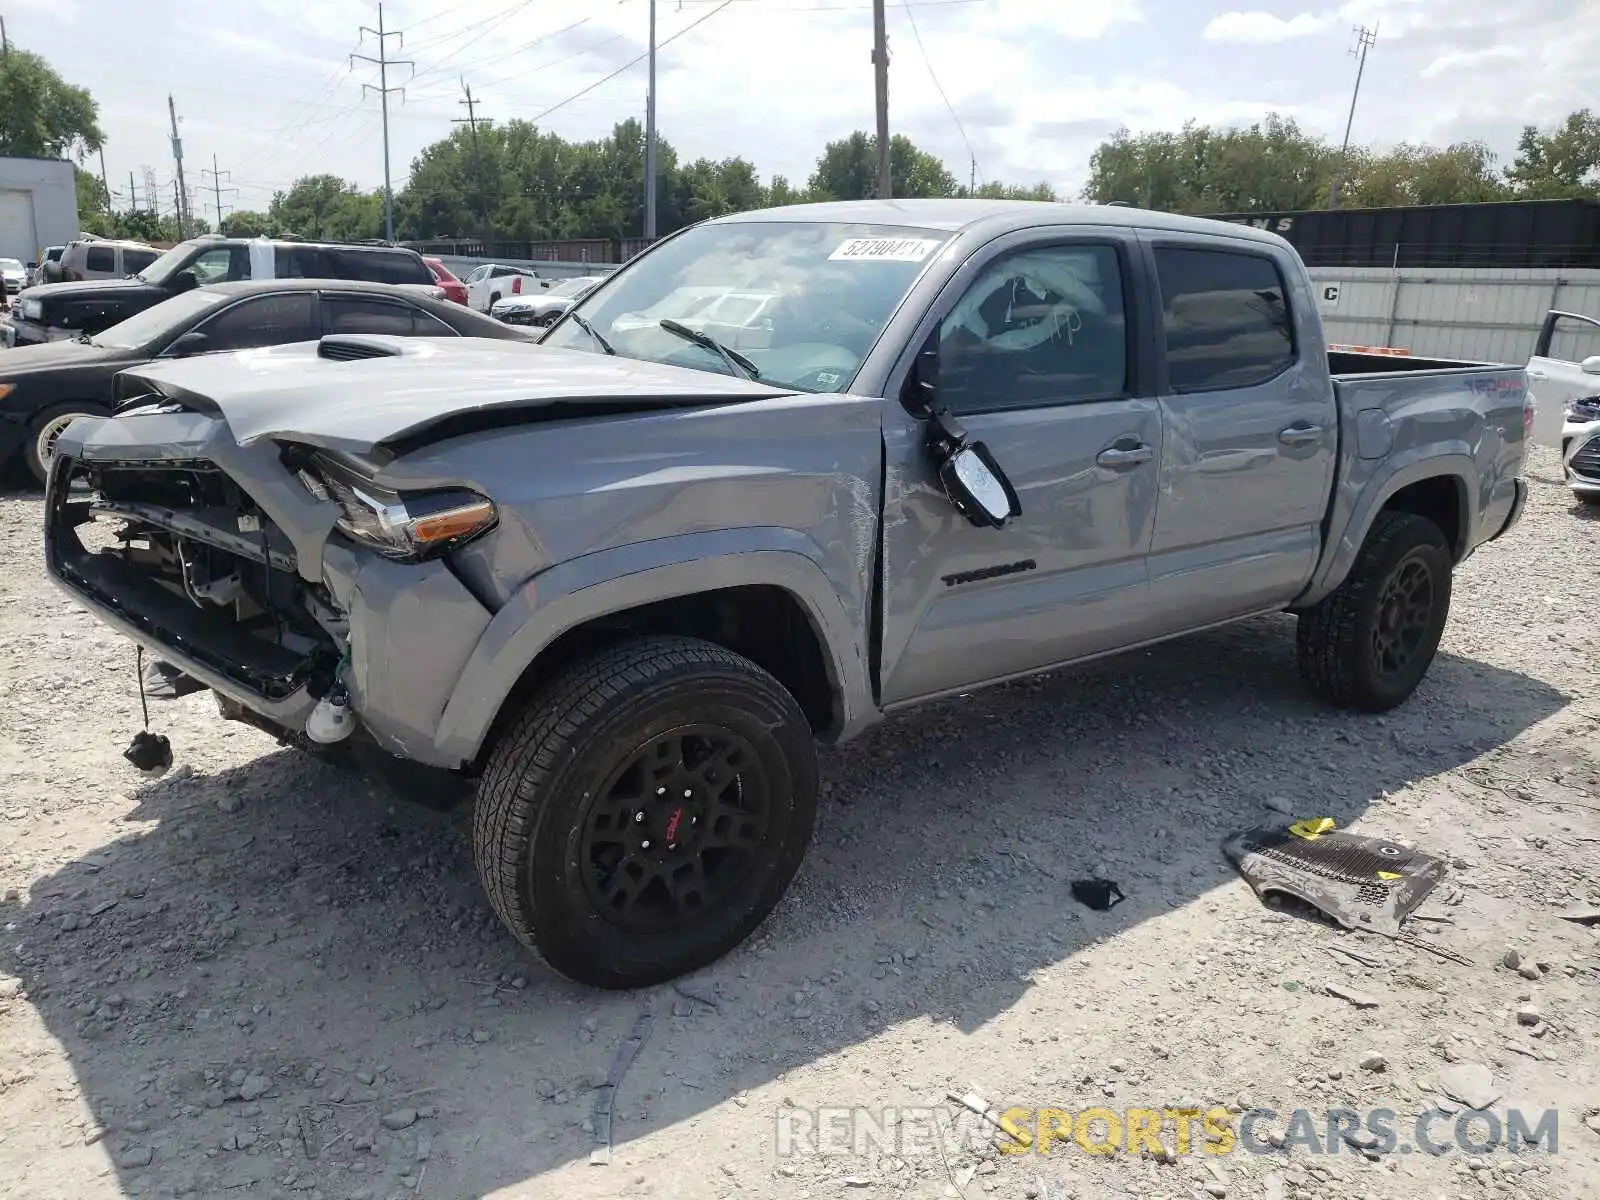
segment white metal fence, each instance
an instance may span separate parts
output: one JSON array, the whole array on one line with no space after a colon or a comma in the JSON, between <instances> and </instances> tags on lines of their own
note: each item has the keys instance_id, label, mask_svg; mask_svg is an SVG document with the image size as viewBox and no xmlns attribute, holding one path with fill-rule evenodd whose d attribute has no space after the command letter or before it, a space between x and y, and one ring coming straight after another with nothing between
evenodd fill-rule
<instances>
[{"instance_id":1,"label":"white metal fence","mask_svg":"<svg viewBox=\"0 0 1600 1200\"><path fill-rule=\"evenodd\" d=\"M1326 338L1332 343L1397 346L1423 356L1521 364L1530 357L1546 313L1552 308L1600 316L1600 269L1399 268L1320 267L1309 270L1318 290ZM1575 361L1600 352L1600 330L1592 334L1563 333L1552 347L1552 356Z\"/></svg>"}]
</instances>

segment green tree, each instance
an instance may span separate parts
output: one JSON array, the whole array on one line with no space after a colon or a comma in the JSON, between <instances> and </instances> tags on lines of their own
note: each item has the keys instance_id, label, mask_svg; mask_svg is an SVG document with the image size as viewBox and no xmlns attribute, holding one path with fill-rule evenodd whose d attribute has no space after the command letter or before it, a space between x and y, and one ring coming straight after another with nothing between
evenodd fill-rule
<instances>
[{"instance_id":1,"label":"green tree","mask_svg":"<svg viewBox=\"0 0 1600 1200\"><path fill-rule=\"evenodd\" d=\"M1061 198L1052 185L1043 181L1030 186L1008 185L992 181L973 188L962 187L958 191L958 196L974 198L1058 202Z\"/></svg>"},{"instance_id":2,"label":"green tree","mask_svg":"<svg viewBox=\"0 0 1600 1200\"><path fill-rule=\"evenodd\" d=\"M110 210L100 177L80 168L75 168L78 220L80 229L103 237L115 235L116 220Z\"/></svg>"},{"instance_id":3,"label":"green tree","mask_svg":"<svg viewBox=\"0 0 1600 1200\"><path fill-rule=\"evenodd\" d=\"M0 58L0 155L50 158L73 157L81 161L87 154L99 150L105 138L98 124L98 107L87 89L67 84L43 58L31 52L12 50Z\"/></svg>"},{"instance_id":4,"label":"green tree","mask_svg":"<svg viewBox=\"0 0 1600 1200\"><path fill-rule=\"evenodd\" d=\"M1515 158L1506 171L1506 178L1519 199L1600 198L1600 116L1586 108L1569 115L1563 123L1547 133L1529 125L1523 129Z\"/></svg>"},{"instance_id":5,"label":"green tree","mask_svg":"<svg viewBox=\"0 0 1600 1200\"><path fill-rule=\"evenodd\" d=\"M1458 143L1442 149L1403 143L1380 155L1362 149L1347 156L1340 202L1349 207L1374 207L1407 205L1479 202L1506 198L1509 191L1496 170L1494 155L1483 143Z\"/></svg>"},{"instance_id":6,"label":"green tree","mask_svg":"<svg viewBox=\"0 0 1600 1200\"><path fill-rule=\"evenodd\" d=\"M274 222L267 214L250 210L240 210L225 216L221 223L221 232L227 237L255 237L265 235L269 236L277 230Z\"/></svg>"},{"instance_id":7,"label":"green tree","mask_svg":"<svg viewBox=\"0 0 1600 1200\"><path fill-rule=\"evenodd\" d=\"M299 178L287 191L275 192L266 215L276 231L300 237L345 240L371 239L383 236L382 205L381 194L363 192L354 184L333 175L324 174Z\"/></svg>"},{"instance_id":8,"label":"green tree","mask_svg":"<svg viewBox=\"0 0 1600 1200\"><path fill-rule=\"evenodd\" d=\"M815 198L839 200L869 198L877 194L878 165L876 136L859 131L826 145L809 182L809 190ZM957 194L956 179L938 158L918 149L905 135L892 135L890 142L890 182L893 195L898 198L950 197Z\"/></svg>"}]
</instances>

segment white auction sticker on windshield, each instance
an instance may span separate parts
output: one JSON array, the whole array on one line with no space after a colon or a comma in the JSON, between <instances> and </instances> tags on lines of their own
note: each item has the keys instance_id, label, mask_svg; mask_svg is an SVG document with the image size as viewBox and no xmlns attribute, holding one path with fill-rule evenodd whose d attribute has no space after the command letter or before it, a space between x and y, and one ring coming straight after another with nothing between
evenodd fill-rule
<instances>
[{"instance_id":1,"label":"white auction sticker on windshield","mask_svg":"<svg viewBox=\"0 0 1600 1200\"><path fill-rule=\"evenodd\" d=\"M919 262L926 258L941 242L933 239L899 238L853 238L844 242L830 254L829 260Z\"/></svg>"}]
</instances>

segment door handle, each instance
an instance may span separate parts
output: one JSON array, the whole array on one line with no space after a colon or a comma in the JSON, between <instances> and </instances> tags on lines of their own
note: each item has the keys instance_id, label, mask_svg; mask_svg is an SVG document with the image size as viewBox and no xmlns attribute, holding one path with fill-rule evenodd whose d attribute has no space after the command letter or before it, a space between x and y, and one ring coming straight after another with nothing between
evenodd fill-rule
<instances>
[{"instance_id":1,"label":"door handle","mask_svg":"<svg viewBox=\"0 0 1600 1200\"><path fill-rule=\"evenodd\" d=\"M1140 444L1133 447L1125 448L1111 447L1100 452L1096 459L1097 464L1105 467L1118 468L1137 465L1149 462L1154 456L1154 450L1147 445Z\"/></svg>"},{"instance_id":2,"label":"door handle","mask_svg":"<svg viewBox=\"0 0 1600 1200\"><path fill-rule=\"evenodd\" d=\"M1280 431L1278 438L1282 444L1291 446L1305 444L1318 441L1323 437L1323 427L1315 425L1294 425Z\"/></svg>"},{"instance_id":3,"label":"door handle","mask_svg":"<svg viewBox=\"0 0 1600 1200\"><path fill-rule=\"evenodd\" d=\"M1542 371L1537 371L1529 369L1526 373L1527 378L1533 380L1544 380L1548 379L1548 375Z\"/></svg>"}]
</instances>

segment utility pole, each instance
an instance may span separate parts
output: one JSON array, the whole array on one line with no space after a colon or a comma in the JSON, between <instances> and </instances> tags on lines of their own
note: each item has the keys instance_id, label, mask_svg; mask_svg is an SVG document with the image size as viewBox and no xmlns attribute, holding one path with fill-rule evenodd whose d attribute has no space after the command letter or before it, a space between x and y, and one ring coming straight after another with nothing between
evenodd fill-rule
<instances>
[{"instance_id":1,"label":"utility pole","mask_svg":"<svg viewBox=\"0 0 1600 1200\"><path fill-rule=\"evenodd\" d=\"M376 35L379 53L377 58L356 54L350 56L352 64L359 59L380 67L380 85L375 88L368 84L363 84L363 96L369 90L379 92L382 110L384 173L384 200L386 235L388 241L394 242L393 200L391 179L388 117L388 94L400 91L403 101L404 87L391 88L387 83L387 70L389 66L410 66L414 73L414 63L409 60L394 60L387 57L386 40L390 35L399 38L403 47L403 33L399 31L386 31L384 26L383 5L378 3L378 25L376 29L364 26L359 27L362 40L367 32Z\"/></svg>"},{"instance_id":2,"label":"utility pole","mask_svg":"<svg viewBox=\"0 0 1600 1200\"><path fill-rule=\"evenodd\" d=\"M885 0L873 0L874 38L873 60L875 77L876 121L878 157L878 198L891 198L890 140L888 118L888 59L886 25Z\"/></svg>"},{"instance_id":3,"label":"utility pole","mask_svg":"<svg viewBox=\"0 0 1600 1200\"><path fill-rule=\"evenodd\" d=\"M221 190L221 180L225 177L231 178L231 172L223 172L218 170L217 156L213 154L213 168L208 171L202 170L202 176L210 175L214 196L217 220L217 232L222 232L223 213L220 194Z\"/></svg>"},{"instance_id":4,"label":"utility pole","mask_svg":"<svg viewBox=\"0 0 1600 1200\"><path fill-rule=\"evenodd\" d=\"M9 40L5 30L4 17L0 14L0 56L9 57Z\"/></svg>"},{"instance_id":5,"label":"utility pole","mask_svg":"<svg viewBox=\"0 0 1600 1200\"><path fill-rule=\"evenodd\" d=\"M474 97L463 75L461 81L465 98L457 102L468 110L469 117L452 119L453 124L468 124L471 131L473 172L478 214L486 253L492 253L486 200Z\"/></svg>"},{"instance_id":6,"label":"utility pole","mask_svg":"<svg viewBox=\"0 0 1600 1200\"><path fill-rule=\"evenodd\" d=\"M1330 207L1336 210L1339 206L1339 196L1343 181L1346 164L1346 157L1367 54L1377 37L1377 24L1371 30L1364 26L1354 27L1356 42L1349 53L1358 57L1358 69L1337 168L1337 173L1331 190Z\"/></svg>"},{"instance_id":7,"label":"utility pole","mask_svg":"<svg viewBox=\"0 0 1600 1200\"><path fill-rule=\"evenodd\" d=\"M657 48L656 25L656 0L649 0L648 75L646 105L645 176L645 203L644 236L649 242L657 237L657 141L656 118L656 60Z\"/></svg>"},{"instance_id":8,"label":"utility pole","mask_svg":"<svg viewBox=\"0 0 1600 1200\"><path fill-rule=\"evenodd\" d=\"M134 173L130 170L130 212L138 212L137 195L137 190Z\"/></svg>"},{"instance_id":9,"label":"utility pole","mask_svg":"<svg viewBox=\"0 0 1600 1200\"><path fill-rule=\"evenodd\" d=\"M112 203L105 163L103 143L99 151L102 187L105 199L106 210L108 215L112 212Z\"/></svg>"},{"instance_id":10,"label":"utility pole","mask_svg":"<svg viewBox=\"0 0 1600 1200\"><path fill-rule=\"evenodd\" d=\"M178 133L178 120L172 95L169 92L169 114L171 121L171 141L176 173L175 186L177 198L177 220L179 240L183 240L187 235L187 189L184 179L182 145Z\"/></svg>"}]
</instances>

